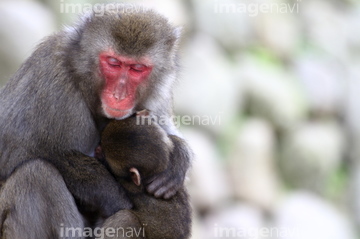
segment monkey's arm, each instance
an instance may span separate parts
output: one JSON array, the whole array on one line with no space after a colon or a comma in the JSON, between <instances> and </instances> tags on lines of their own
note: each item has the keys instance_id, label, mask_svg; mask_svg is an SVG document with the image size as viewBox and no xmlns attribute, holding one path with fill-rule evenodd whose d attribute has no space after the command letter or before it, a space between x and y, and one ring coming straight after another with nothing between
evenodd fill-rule
<instances>
[{"instance_id":1,"label":"monkey's arm","mask_svg":"<svg viewBox=\"0 0 360 239\"><path fill-rule=\"evenodd\" d=\"M186 142L181 138L177 136L173 135L169 135L169 137L172 141L174 146L173 150L170 156L170 162L167 170L148 179L146 183L148 192L152 194L158 198L162 197L168 199L175 195L179 188L183 186L184 180L191 161L192 153Z\"/></svg>"},{"instance_id":2,"label":"monkey's arm","mask_svg":"<svg viewBox=\"0 0 360 239\"><path fill-rule=\"evenodd\" d=\"M63 177L66 184L76 201L80 209L84 209L87 211L95 212L99 213L102 217L107 218L119 210L132 208L132 204L125 193L124 189L116 181L103 164L102 164L96 159L77 152L73 152L58 159L54 158L49 160L59 171Z\"/></svg>"}]
</instances>

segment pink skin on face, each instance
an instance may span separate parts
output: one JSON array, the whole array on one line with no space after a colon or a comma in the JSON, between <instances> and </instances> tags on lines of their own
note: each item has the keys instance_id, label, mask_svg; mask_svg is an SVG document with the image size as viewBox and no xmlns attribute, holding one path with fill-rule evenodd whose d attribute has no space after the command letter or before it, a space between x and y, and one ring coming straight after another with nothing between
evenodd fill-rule
<instances>
[{"instance_id":1,"label":"pink skin on face","mask_svg":"<svg viewBox=\"0 0 360 239\"><path fill-rule=\"evenodd\" d=\"M118 55L111 51L106 51L99 54L100 70L105 79L105 84L101 94L102 107L104 112L107 117L112 118L120 119L125 117L132 113L133 109L135 106L135 98L137 87L148 79L148 77L151 72L153 67L150 61L146 58L142 58L139 60L132 58Z\"/></svg>"}]
</instances>

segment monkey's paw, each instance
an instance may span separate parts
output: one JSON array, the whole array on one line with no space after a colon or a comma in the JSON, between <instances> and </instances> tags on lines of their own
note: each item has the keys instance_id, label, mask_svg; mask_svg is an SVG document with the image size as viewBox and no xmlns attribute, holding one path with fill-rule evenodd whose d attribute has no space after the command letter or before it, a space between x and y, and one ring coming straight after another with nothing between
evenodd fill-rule
<instances>
[{"instance_id":1,"label":"monkey's paw","mask_svg":"<svg viewBox=\"0 0 360 239\"><path fill-rule=\"evenodd\" d=\"M175 176L168 171L170 170L168 170L153 176L146 180L145 184L147 185L146 188L149 193L154 195L156 198L160 198L169 199L174 196L177 192L182 186L184 181L184 177L182 177L179 175Z\"/></svg>"}]
</instances>

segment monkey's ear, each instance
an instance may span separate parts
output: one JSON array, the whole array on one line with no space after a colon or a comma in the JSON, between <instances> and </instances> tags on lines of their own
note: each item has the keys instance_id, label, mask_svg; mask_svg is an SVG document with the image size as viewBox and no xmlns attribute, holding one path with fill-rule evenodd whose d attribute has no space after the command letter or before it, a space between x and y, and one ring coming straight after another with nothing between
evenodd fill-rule
<instances>
[{"instance_id":1,"label":"monkey's ear","mask_svg":"<svg viewBox=\"0 0 360 239\"><path fill-rule=\"evenodd\" d=\"M141 184L141 177L139 171L135 168L130 168L130 175L132 180L136 186L140 186Z\"/></svg>"},{"instance_id":2,"label":"monkey's ear","mask_svg":"<svg viewBox=\"0 0 360 239\"><path fill-rule=\"evenodd\" d=\"M183 28L181 27L177 27L173 30L173 34L175 38L175 40L174 45L177 46L179 44L180 40L183 30Z\"/></svg>"},{"instance_id":3,"label":"monkey's ear","mask_svg":"<svg viewBox=\"0 0 360 239\"><path fill-rule=\"evenodd\" d=\"M95 12L94 11L90 11L88 12L87 12L84 14L80 16L80 21L83 23L87 23L91 21L95 14Z\"/></svg>"},{"instance_id":4,"label":"monkey's ear","mask_svg":"<svg viewBox=\"0 0 360 239\"><path fill-rule=\"evenodd\" d=\"M173 36L174 35L176 39L180 39L181 35L183 31L183 27L176 27L173 32Z\"/></svg>"},{"instance_id":5,"label":"monkey's ear","mask_svg":"<svg viewBox=\"0 0 360 239\"><path fill-rule=\"evenodd\" d=\"M174 45L176 49L178 45L178 43L179 43L182 32L182 27L175 27L173 31L170 38L167 43L168 43L168 45L172 48Z\"/></svg>"},{"instance_id":6,"label":"monkey's ear","mask_svg":"<svg viewBox=\"0 0 360 239\"><path fill-rule=\"evenodd\" d=\"M76 22L73 26L64 26L64 30L67 34L70 40L78 41L81 37L87 24L91 21L94 16L94 12L92 11L79 16Z\"/></svg>"}]
</instances>

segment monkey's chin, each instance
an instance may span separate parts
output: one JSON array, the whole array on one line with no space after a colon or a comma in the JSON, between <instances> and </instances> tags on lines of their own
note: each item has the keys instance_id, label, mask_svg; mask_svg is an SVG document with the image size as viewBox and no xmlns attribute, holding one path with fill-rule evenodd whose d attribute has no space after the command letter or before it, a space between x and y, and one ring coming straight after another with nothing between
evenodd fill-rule
<instances>
[{"instance_id":1,"label":"monkey's chin","mask_svg":"<svg viewBox=\"0 0 360 239\"><path fill-rule=\"evenodd\" d=\"M127 109L129 110L124 110L114 109L105 105L104 107L103 105L103 110L106 117L112 119L120 120L129 117L133 112L133 108Z\"/></svg>"}]
</instances>

